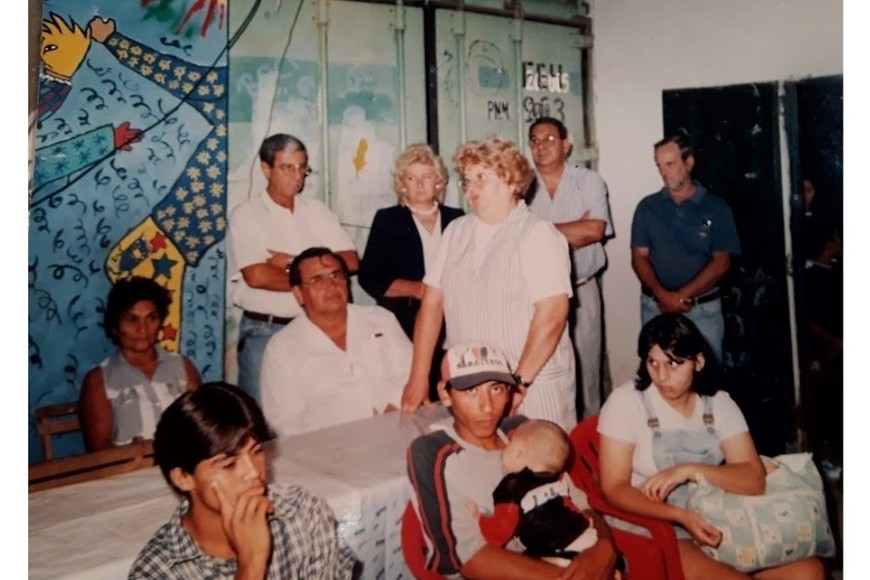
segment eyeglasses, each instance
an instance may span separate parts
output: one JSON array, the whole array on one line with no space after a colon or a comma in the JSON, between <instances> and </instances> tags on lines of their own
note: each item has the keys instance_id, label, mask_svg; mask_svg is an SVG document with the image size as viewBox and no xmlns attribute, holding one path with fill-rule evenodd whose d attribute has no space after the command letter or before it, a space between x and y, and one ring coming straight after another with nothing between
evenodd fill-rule
<instances>
[{"instance_id":1,"label":"eyeglasses","mask_svg":"<svg viewBox=\"0 0 870 580\"><path fill-rule=\"evenodd\" d=\"M285 174L290 173L302 174L302 175L307 177L312 173L312 169L307 164L303 165L287 164L274 165L275 168Z\"/></svg>"},{"instance_id":2,"label":"eyeglasses","mask_svg":"<svg viewBox=\"0 0 870 580\"><path fill-rule=\"evenodd\" d=\"M314 288L322 288L332 283L347 282L347 277L346 273L340 270L339 270L326 274L320 274L302 283L308 285Z\"/></svg>"},{"instance_id":3,"label":"eyeglasses","mask_svg":"<svg viewBox=\"0 0 870 580\"><path fill-rule=\"evenodd\" d=\"M474 175L467 175L462 177L459 182L460 186L463 190L469 189L472 185L477 186L481 186L483 185L495 177L497 177L495 173L482 171Z\"/></svg>"},{"instance_id":4,"label":"eyeglasses","mask_svg":"<svg viewBox=\"0 0 870 580\"><path fill-rule=\"evenodd\" d=\"M530 146L534 147L540 145L548 145L561 140L559 136L551 134L547 134L542 137L534 137L530 138L529 142Z\"/></svg>"}]
</instances>

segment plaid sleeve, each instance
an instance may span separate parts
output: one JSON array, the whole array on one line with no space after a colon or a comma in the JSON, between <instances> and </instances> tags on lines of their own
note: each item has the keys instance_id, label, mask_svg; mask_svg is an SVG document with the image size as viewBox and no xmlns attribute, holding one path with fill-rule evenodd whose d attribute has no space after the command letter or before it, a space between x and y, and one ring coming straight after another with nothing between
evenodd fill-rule
<instances>
[{"instance_id":1,"label":"plaid sleeve","mask_svg":"<svg viewBox=\"0 0 870 580\"><path fill-rule=\"evenodd\" d=\"M170 545L170 538L169 527L172 523L167 523L158 530L141 551L134 562L127 577L131 580L144 580L156 578L170 578L174 576L171 568L172 560L170 556L172 549Z\"/></svg>"},{"instance_id":2,"label":"plaid sleeve","mask_svg":"<svg viewBox=\"0 0 870 580\"><path fill-rule=\"evenodd\" d=\"M283 487L272 486L269 492L275 506L275 516L271 521L273 536L272 559L268 577L277 579L290 578L322 578L339 579L350 578L356 559L355 555L338 540L334 516L327 502L301 486Z\"/></svg>"}]
</instances>

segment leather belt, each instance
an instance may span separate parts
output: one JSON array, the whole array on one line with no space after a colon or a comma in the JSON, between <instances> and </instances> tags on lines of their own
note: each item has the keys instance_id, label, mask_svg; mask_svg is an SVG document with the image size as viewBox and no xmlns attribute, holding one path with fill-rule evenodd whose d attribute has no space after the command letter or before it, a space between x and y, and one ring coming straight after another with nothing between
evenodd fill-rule
<instances>
[{"instance_id":1,"label":"leather belt","mask_svg":"<svg viewBox=\"0 0 870 580\"><path fill-rule=\"evenodd\" d=\"M595 275L591 275L591 276L586 277L579 280L574 283L574 288L579 288L594 280L595 279Z\"/></svg>"},{"instance_id":2,"label":"leather belt","mask_svg":"<svg viewBox=\"0 0 870 580\"><path fill-rule=\"evenodd\" d=\"M710 292L701 296L692 299L692 304L701 304L705 303L721 298L722 294L721 289L717 288ZM641 290L643 294L654 299L655 298L650 290L646 287L642 285Z\"/></svg>"},{"instance_id":3,"label":"leather belt","mask_svg":"<svg viewBox=\"0 0 870 580\"><path fill-rule=\"evenodd\" d=\"M285 325L294 320L294 317L282 317L261 313L244 310L243 313L243 317L258 321L281 325Z\"/></svg>"}]
</instances>

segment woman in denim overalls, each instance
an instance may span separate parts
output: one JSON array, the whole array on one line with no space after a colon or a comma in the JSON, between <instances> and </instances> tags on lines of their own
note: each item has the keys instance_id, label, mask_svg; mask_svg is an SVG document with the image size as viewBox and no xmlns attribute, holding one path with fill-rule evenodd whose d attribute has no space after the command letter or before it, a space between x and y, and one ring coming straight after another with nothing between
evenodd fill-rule
<instances>
[{"instance_id":1,"label":"woman in denim overalls","mask_svg":"<svg viewBox=\"0 0 870 580\"><path fill-rule=\"evenodd\" d=\"M700 473L711 483L730 492L752 495L764 494L765 471L739 409L725 392L718 392L718 363L696 326L680 314L663 314L651 320L642 328L637 350L641 360L637 380L614 391L602 410L599 424L601 485L606 498L613 505L629 512L670 521L677 535L682 566L686 578L720 579L749 578L731 567L716 561L700 550L699 545L717 546L722 538L721 532L705 520L702 515L686 509L688 485ZM755 573L755 578L822 579L825 571L817 558L809 558ZM625 425L625 417L645 418L644 425ZM626 528L632 525L613 519L610 526Z\"/></svg>"}]
</instances>

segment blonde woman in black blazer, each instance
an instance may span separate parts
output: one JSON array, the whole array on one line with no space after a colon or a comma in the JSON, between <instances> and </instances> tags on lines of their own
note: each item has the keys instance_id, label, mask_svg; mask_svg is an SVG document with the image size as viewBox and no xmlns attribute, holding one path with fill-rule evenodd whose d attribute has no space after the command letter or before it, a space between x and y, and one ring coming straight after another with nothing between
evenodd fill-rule
<instances>
[{"instance_id":1,"label":"blonde woman in black blazer","mask_svg":"<svg viewBox=\"0 0 870 580\"><path fill-rule=\"evenodd\" d=\"M375 215L358 274L361 287L383 307L393 312L409 339L413 340L414 323L423 290L422 279L425 271L424 244L420 233L424 231L433 257L442 231L451 221L464 214L463 210L442 205L448 176L442 161L427 144L414 144L405 149L394 164L393 182L398 201L397 205L381 209ZM433 366L434 371L439 371L440 357Z\"/></svg>"}]
</instances>

